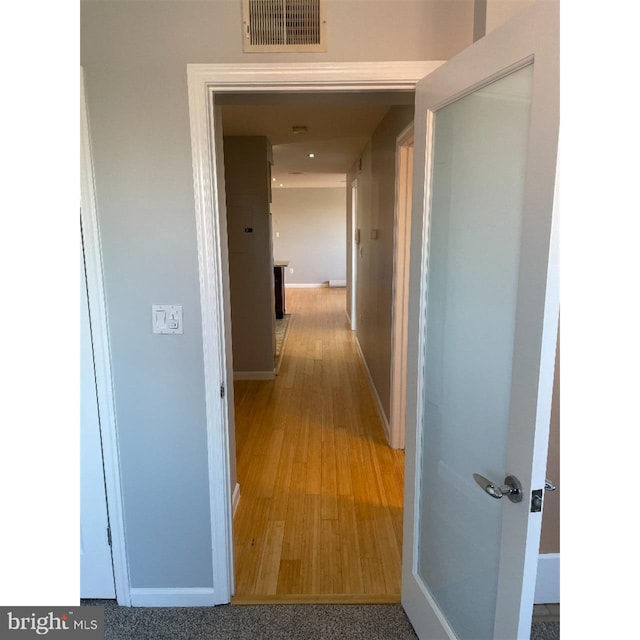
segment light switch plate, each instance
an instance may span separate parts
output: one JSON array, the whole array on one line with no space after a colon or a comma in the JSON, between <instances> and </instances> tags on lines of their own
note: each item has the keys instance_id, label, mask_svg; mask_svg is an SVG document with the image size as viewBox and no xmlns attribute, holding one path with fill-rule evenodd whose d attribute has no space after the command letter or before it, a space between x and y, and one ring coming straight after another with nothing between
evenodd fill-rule
<instances>
[{"instance_id":1,"label":"light switch plate","mask_svg":"<svg viewBox=\"0 0 640 640\"><path fill-rule=\"evenodd\" d=\"M183 334L182 305L162 305L152 304L152 330L154 334Z\"/></svg>"}]
</instances>

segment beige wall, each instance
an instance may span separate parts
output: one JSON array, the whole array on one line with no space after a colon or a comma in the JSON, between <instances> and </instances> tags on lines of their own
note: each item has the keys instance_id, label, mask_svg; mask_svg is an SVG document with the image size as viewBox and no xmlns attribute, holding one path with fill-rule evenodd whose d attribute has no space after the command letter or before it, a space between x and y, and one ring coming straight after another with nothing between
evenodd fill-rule
<instances>
[{"instance_id":1,"label":"beige wall","mask_svg":"<svg viewBox=\"0 0 640 640\"><path fill-rule=\"evenodd\" d=\"M108 58L120 65L126 63L129 52L151 66L166 58L181 59L191 62L261 62L341 60L447 60L472 42L474 0L327 0L327 52L320 53L244 53L242 49L243 39L241 0L81 0L83 29L91 28L92 32L85 32L82 44L84 54L90 50L104 59ZM108 33L114 33L114 40L104 38ZM98 36L92 43L86 38Z\"/></svg>"},{"instance_id":2,"label":"beige wall","mask_svg":"<svg viewBox=\"0 0 640 640\"><path fill-rule=\"evenodd\" d=\"M273 231L273 250L275 260L289 260L289 265L285 277L286 284L320 284L332 280L346 280L345 232L345 188L336 188L274 188L273 193L272 211ZM295 272L290 273L291 267Z\"/></svg>"},{"instance_id":3,"label":"beige wall","mask_svg":"<svg viewBox=\"0 0 640 640\"><path fill-rule=\"evenodd\" d=\"M485 33L488 33L506 22L519 13L531 6L535 0L486 0L486 22Z\"/></svg>"},{"instance_id":4,"label":"beige wall","mask_svg":"<svg viewBox=\"0 0 640 640\"><path fill-rule=\"evenodd\" d=\"M266 137L224 137L224 159L232 330L233 360L233 372L251 372L274 373L274 337L275 307L273 281L273 263L269 191L271 146Z\"/></svg>"}]
</instances>

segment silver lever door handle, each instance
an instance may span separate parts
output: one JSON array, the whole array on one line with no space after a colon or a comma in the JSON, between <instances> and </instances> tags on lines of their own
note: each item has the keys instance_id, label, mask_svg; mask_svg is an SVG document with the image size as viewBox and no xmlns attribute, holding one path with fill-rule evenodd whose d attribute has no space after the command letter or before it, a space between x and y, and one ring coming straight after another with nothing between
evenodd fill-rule
<instances>
[{"instance_id":1,"label":"silver lever door handle","mask_svg":"<svg viewBox=\"0 0 640 640\"><path fill-rule=\"evenodd\" d=\"M482 475L474 473L473 476L477 484L489 495L494 498L499 499L506 495L510 501L517 503L522 500L522 486L518 479L514 476L510 475L505 478L503 485L496 485Z\"/></svg>"},{"instance_id":2,"label":"silver lever door handle","mask_svg":"<svg viewBox=\"0 0 640 640\"><path fill-rule=\"evenodd\" d=\"M544 487L545 491L554 491L556 490L556 486L553 484L547 479L545 481L545 485Z\"/></svg>"}]
</instances>

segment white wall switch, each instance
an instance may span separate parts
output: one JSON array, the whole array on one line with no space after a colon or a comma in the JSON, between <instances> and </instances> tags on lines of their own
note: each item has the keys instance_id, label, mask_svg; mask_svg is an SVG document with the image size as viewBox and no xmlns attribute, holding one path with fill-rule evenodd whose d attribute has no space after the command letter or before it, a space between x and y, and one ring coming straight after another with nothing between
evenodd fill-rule
<instances>
[{"instance_id":1,"label":"white wall switch","mask_svg":"<svg viewBox=\"0 0 640 640\"><path fill-rule=\"evenodd\" d=\"M182 305L160 305L152 304L152 329L154 334L183 334L182 309Z\"/></svg>"}]
</instances>

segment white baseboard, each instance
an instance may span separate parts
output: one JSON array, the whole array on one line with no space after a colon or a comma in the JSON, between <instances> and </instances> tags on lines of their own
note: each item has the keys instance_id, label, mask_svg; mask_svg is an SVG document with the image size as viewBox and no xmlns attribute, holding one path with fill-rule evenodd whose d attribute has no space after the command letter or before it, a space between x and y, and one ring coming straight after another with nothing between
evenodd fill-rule
<instances>
[{"instance_id":1,"label":"white baseboard","mask_svg":"<svg viewBox=\"0 0 640 640\"><path fill-rule=\"evenodd\" d=\"M275 379L276 375L275 369L268 371L234 371L234 380L270 380Z\"/></svg>"},{"instance_id":2,"label":"white baseboard","mask_svg":"<svg viewBox=\"0 0 640 640\"><path fill-rule=\"evenodd\" d=\"M131 588L130 592L131 606L138 607L181 607L212 606L216 605L213 588Z\"/></svg>"},{"instance_id":3,"label":"white baseboard","mask_svg":"<svg viewBox=\"0 0 640 640\"><path fill-rule=\"evenodd\" d=\"M391 444L391 434L389 422L386 416L377 390L362 350L356 334L355 339L355 343L361 360L368 378L369 384L373 394L378 412L384 428L386 438L388 443Z\"/></svg>"},{"instance_id":4,"label":"white baseboard","mask_svg":"<svg viewBox=\"0 0 640 640\"><path fill-rule=\"evenodd\" d=\"M326 282L316 283L285 283L285 288L324 288L329 286L329 282L327 280Z\"/></svg>"},{"instance_id":5,"label":"white baseboard","mask_svg":"<svg viewBox=\"0 0 640 640\"><path fill-rule=\"evenodd\" d=\"M534 599L534 604L560 603L560 553L552 553L550 554L539 554L538 569Z\"/></svg>"},{"instance_id":6,"label":"white baseboard","mask_svg":"<svg viewBox=\"0 0 640 640\"><path fill-rule=\"evenodd\" d=\"M347 282L346 280L334 279L330 279L328 285L331 288L346 288Z\"/></svg>"},{"instance_id":7,"label":"white baseboard","mask_svg":"<svg viewBox=\"0 0 640 640\"><path fill-rule=\"evenodd\" d=\"M234 517L235 515L241 495L240 494L240 487L239 483L236 483L232 496L232 513Z\"/></svg>"}]
</instances>

